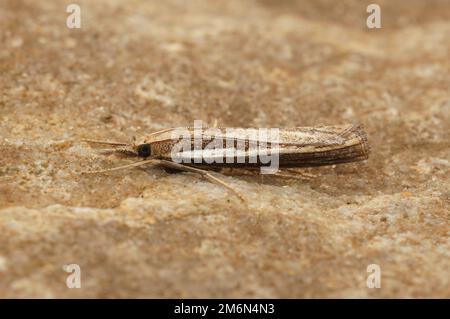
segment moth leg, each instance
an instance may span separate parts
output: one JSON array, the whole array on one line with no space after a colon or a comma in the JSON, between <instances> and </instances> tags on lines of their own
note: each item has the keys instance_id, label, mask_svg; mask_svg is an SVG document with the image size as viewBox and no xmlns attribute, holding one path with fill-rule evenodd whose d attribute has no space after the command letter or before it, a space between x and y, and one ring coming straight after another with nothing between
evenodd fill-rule
<instances>
[{"instance_id":1,"label":"moth leg","mask_svg":"<svg viewBox=\"0 0 450 319\"><path fill-rule=\"evenodd\" d=\"M161 166L167 174L174 174L187 171L184 169L177 168L166 166L164 166L162 163ZM208 168L208 171L214 171L219 173L223 173L222 172L221 168ZM204 168L201 166L193 165L189 165L189 167L191 167L200 169Z\"/></svg>"},{"instance_id":2,"label":"moth leg","mask_svg":"<svg viewBox=\"0 0 450 319\"><path fill-rule=\"evenodd\" d=\"M239 173L234 173L234 169L232 169L233 175L241 175L254 176L258 175L262 177L267 176L272 177L270 176L276 177L289 178L293 179L306 180L310 180L315 177L318 177L315 175L292 169L284 169L273 174L260 174L260 168L239 168Z\"/></svg>"},{"instance_id":3,"label":"moth leg","mask_svg":"<svg viewBox=\"0 0 450 319\"><path fill-rule=\"evenodd\" d=\"M220 173L227 176L230 175L237 176L241 176L250 175L251 173L246 170L240 169L242 170L225 167L223 168L220 168Z\"/></svg>"},{"instance_id":4,"label":"moth leg","mask_svg":"<svg viewBox=\"0 0 450 319\"><path fill-rule=\"evenodd\" d=\"M240 169L239 173L234 173L234 169L232 169L233 175L249 176L272 177L280 177L294 179L306 179L311 177L309 176L304 176L301 172L290 170L285 169L282 171L278 171L274 173L268 174L261 174L260 172L260 168L242 168L244 169ZM294 174L284 173L283 171L286 171L291 172L296 174Z\"/></svg>"},{"instance_id":5,"label":"moth leg","mask_svg":"<svg viewBox=\"0 0 450 319\"><path fill-rule=\"evenodd\" d=\"M175 174L183 172L185 170L183 170L176 168L165 166L162 164L161 164L164 171L169 174Z\"/></svg>"},{"instance_id":6,"label":"moth leg","mask_svg":"<svg viewBox=\"0 0 450 319\"><path fill-rule=\"evenodd\" d=\"M240 199L245 202L245 199L239 193L239 192L225 182L211 174L211 173L205 170L185 165L164 160L158 160L158 162L164 166L174 169L186 171L200 174L203 177L226 188L232 192Z\"/></svg>"},{"instance_id":7,"label":"moth leg","mask_svg":"<svg viewBox=\"0 0 450 319\"><path fill-rule=\"evenodd\" d=\"M292 174L285 173L279 172L272 174L267 174L267 176L272 176L286 178L290 179L305 180L305 177Z\"/></svg>"},{"instance_id":8,"label":"moth leg","mask_svg":"<svg viewBox=\"0 0 450 319\"><path fill-rule=\"evenodd\" d=\"M318 176L317 175L311 174L305 172L299 171L292 169L284 169L273 174L260 174L260 168L253 168L246 167L248 168L226 168L222 169L221 173L225 175L242 176L258 176L262 177L266 176L271 177L277 177L294 179L303 180L310 180Z\"/></svg>"},{"instance_id":9,"label":"moth leg","mask_svg":"<svg viewBox=\"0 0 450 319\"><path fill-rule=\"evenodd\" d=\"M300 178L306 179L310 180L316 177L317 177L317 175L308 173L302 171L298 171L293 169L286 169L285 171L301 176Z\"/></svg>"},{"instance_id":10,"label":"moth leg","mask_svg":"<svg viewBox=\"0 0 450 319\"><path fill-rule=\"evenodd\" d=\"M241 176L256 176L260 175L259 168L238 168L222 167L224 168L220 168L220 173L224 175Z\"/></svg>"}]
</instances>

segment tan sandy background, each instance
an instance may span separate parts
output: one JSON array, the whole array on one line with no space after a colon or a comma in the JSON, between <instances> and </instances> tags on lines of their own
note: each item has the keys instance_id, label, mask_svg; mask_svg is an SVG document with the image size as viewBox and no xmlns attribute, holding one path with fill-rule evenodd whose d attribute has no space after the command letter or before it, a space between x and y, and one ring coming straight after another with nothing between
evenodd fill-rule
<instances>
[{"instance_id":1,"label":"tan sandy background","mask_svg":"<svg viewBox=\"0 0 450 319\"><path fill-rule=\"evenodd\" d=\"M0 297L420 297L450 297L450 243L449 239L450 201L450 6L448 1L376 1L382 8L382 30L366 29L366 6L373 1L234 1L76 1L81 7L82 28L70 30L65 26L69 1L0 1ZM169 174L155 167L80 177L79 171L126 164L128 160L104 155L78 140L86 138L128 141L134 136L173 126L192 125L194 119L226 126L285 127L360 122L366 125L373 151L368 162L304 170L316 176L310 180L290 180L270 177L229 175L222 177L248 199L248 208L223 188L190 174ZM62 265L78 263L82 271L82 289L67 289ZM381 289L367 289L367 265L378 264L381 268Z\"/></svg>"}]
</instances>

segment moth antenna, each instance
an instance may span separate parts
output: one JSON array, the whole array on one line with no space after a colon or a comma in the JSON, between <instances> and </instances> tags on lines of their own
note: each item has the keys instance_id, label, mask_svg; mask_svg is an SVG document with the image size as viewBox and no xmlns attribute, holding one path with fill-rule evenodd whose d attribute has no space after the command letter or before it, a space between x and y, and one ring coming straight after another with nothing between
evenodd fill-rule
<instances>
[{"instance_id":1,"label":"moth antenna","mask_svg":"<svg viewBox=\"0 0 450 319\"><path fill-rule=\"evenodd\" d=\"M116 167L107 169L100 170L84 171L80 173L82 174L92 174L101 173L119 170L135 167L151 163L155 163L155 160L151 159L152 160L146 160L134 163Z\"/></svg>"},{"instance_id":2,"label":"moth antenna","mask_svg":"<svg viewBox=\"0 0 450 319\"><path fill-rule=\"evenodd\" d=\"M98 144L111 145L118 146L125 146L129 145L127 143L115 142L104 141L98 140L88 139L84 139L80 141L89 143Z\"/></svg>"}]
</instances>

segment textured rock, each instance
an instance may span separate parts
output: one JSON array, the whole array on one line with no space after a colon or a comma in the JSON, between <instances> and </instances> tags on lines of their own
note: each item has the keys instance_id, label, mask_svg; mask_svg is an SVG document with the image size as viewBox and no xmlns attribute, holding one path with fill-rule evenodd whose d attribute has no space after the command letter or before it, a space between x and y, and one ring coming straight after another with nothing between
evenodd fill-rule
<instances>
[{"instance_id":1,"label":"textured rock","mask_svg":"<svg viewBox=\"0 0 450 319\"><path fill-rule=\"evenodd\" d=\"M376 1L382 7L382 30L368 30L365 26L367 1L191 1L78 1L82 9L82 29L66 29L66 1L0 1L0 150L0 297L450 297L450 243L449 239L450 201L450 11L446 1ZM81 177L79 171L126 164L127 160L103 155L78 140L88 138L126 141L141 134L172 126L191 125L196 118L229 126L284 127L361 122L366 125L373 151L368 162L304 170L316 176L310 180L292 180L248 175L223 177L249 200L248 208L223 188L188 174L169 174L156 167ZM63 265L77 263L82 269L82 289L68 289ZM371 264L381 265L381 289L366 288L367 266Z\"/></svg>"}]
</instances>

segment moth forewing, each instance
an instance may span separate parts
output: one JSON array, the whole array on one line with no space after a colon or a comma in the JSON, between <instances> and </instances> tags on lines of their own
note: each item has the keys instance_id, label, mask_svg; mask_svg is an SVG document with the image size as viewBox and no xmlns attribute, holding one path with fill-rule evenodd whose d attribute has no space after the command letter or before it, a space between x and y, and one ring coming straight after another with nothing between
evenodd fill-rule
<instances>
[{"instance_id":1,"label":"moth forewing","mask_svg":"<svg viewBox=\"0 0 450 319\"><path fill-rule=\"evenodd\" d=\"M171 132L167 131L160 135L154 135L151 144L157 149L168 149L167 145L171 145L171 152L160 153L161 158L188 165L193 164L200 165L205 168L212 167L262 167L268 165L270 160L278 159L279 167L301 167L318 166L357 161L367 159L369 150L366 135L361 125L341 125L337 126L303 127L278 130L276 136L268 134L263 137L254 129L230 128L223 128L215 129L213 134L210 130L196 132L200 138L200 142L187 132L193 133L192 128L178 128ZM175 138L172 133L169 139L168 134L176 131L185 132L181 138Z\"/></svg>"}]
</instances>

